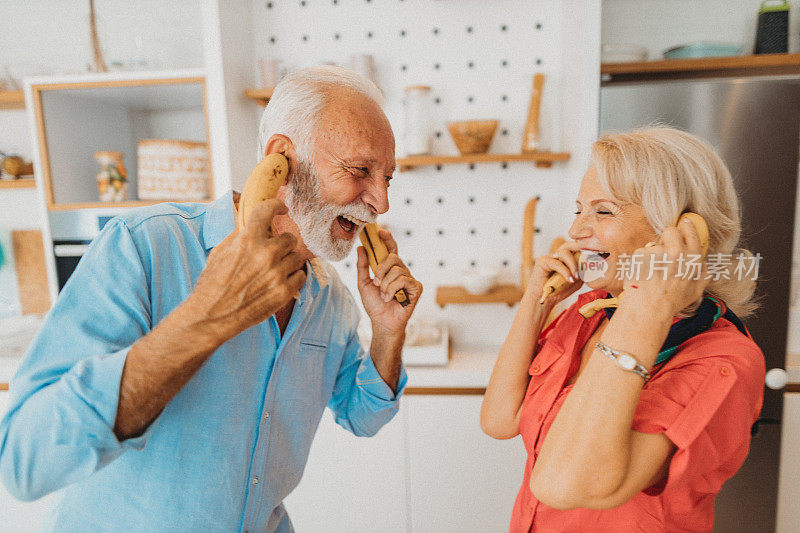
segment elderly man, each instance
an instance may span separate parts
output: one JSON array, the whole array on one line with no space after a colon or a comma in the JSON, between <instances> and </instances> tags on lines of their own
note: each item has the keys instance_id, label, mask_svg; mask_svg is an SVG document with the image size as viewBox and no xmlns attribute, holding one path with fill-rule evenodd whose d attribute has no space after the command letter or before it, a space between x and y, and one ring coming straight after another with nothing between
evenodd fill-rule
<instances>
[{"instance_id":1,"label":"elderly man","mask_svg":"<svg viewBox=\"0 0 800 533\"><path fill-rule=\"evenodd\" d=\"M358 250L358 290L374 331L369 355L360 346L356 330L360 314L353 299L332 268L320 258L338 261L347 255L361 226L388 210L387 188L395 166L393 133L379 105L381 94L371 82L342 68L324 67L300 70L278 85L261 121L259 154L282 153L290 160L290 177L276 200L261 202L242 232L235 230L235 201L228 195L210 204L166 204L135 210L109 222L73 273L11 384L11 407L0 426L0 469L7 488L20 499L33 499L67 486L49 527L58 531L290 531L292 526L281 502L300 480L314 433L326 404L340 425L359 436L373 435L394 416L405 381L400 359L405 327L423 288L397 256L397 245L388 232L380 231L391 253L371 279L363 247ZM404 308L390 298L402 287L412 303ZM265 236L271 222L276 236Z\"/></svg>"}]
</instances>

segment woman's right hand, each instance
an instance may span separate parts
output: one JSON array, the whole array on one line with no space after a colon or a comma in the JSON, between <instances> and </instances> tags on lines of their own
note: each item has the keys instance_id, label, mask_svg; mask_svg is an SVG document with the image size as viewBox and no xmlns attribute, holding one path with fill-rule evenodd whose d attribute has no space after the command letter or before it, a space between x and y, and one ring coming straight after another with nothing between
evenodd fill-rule
<instances>
[{"instance_id":1,"label":"woman's right hand","mask_svg":"<svg viewBox=\"0 0 800 533\"><path fill-rule=\"evenodd\" d=\"M554 306L576 292L583 284L579 274L579 270L577 262L573 256L574 253L580 250L580 246L575 241L568 241L561 245L554 253L540 256L535 260L531 276L526 291L538 302L541 297L543 288L548 279L555 273L561 274L568 282L571 277L573 281L568 286L561 290L548 296L545 302L546 305Z\"/></svg>"}]
</instances>

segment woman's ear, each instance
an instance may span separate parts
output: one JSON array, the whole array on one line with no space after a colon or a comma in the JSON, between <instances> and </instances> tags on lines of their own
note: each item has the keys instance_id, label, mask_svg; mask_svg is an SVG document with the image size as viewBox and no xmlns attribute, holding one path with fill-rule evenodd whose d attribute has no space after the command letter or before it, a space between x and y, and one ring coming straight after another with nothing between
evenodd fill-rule
<instances>
[{"instance_id":1,"label":"woman's ear","mask_svg":"<svg viewBox=\"0 0 800 533\"><path fill-rule=\"evenodd\" d=\"M287 136L280 134L275 134L270 137L267 143L264 154L264 157L273 153L279 153L285 156L289 163L289 171L286 182L288 183L292 176L293 172L297 164L297 154L295 144Z\"/></svg>"}]
</instances>

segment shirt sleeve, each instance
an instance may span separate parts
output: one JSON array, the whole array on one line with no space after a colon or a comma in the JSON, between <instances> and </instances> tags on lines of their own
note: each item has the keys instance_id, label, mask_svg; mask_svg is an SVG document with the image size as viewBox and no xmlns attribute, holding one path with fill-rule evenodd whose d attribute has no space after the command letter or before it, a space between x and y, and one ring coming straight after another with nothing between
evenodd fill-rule
<instances>
[{"instance_id":1,"label":"shirt sleeve","mask_svg":"<svg viewBox=\"0 0 800 533\"><path fill-rule=\"evenodd\" d=\"M355 327L353 327L348 338L342 363L335 382L332 397L328 404L338 424L357 436L371 436L377 433L380 428L391 420L398 411L400 398L407 382L407 373L402 366L396 394L391 390L375 368L372 358L362 347Z\"/></svg>"},{"instance_id":2,"label":"shirt sleeve","mask_svg":"<svg viewBox=\"0 0 800 533\"><path fill-rule=\"evenodd\" d=\"M121 374L130 345L150 330L149 292L144 267L129 230L123 221L114 218L92 243L49 313L11 382L9 410L0 422L0 475L8 490L19 499L32 500L87 477L118 457L128 449L142 449L155 423L140 437L119 442L113 431L118 403Z\"/></svg>"},{"instance_id":3,"label":"shirt sleeve","mask_svg":"<svg viewBox=\"0 0 800 533\"><path fill-rule=\"evenodd\" d=\"M667 490L690 486L694 492L717 493L725 481L735 474L748 454L751 428L761 407L763 378L759 384L756 369L736 364L733 359L720 356L698 360L656 375L643 390L633 420L633 429L645 433L663 433L677 448L670 462L667 479L646 490L646 494L655 495Z\"/></svg>"}]
</instances>

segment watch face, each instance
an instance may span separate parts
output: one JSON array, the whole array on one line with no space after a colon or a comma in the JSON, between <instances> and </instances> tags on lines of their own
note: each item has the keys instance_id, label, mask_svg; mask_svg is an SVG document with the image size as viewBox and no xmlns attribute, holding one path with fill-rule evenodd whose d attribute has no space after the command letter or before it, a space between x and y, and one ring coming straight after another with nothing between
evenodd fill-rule
<instances>
[{"instance_id":1,"label":"watch face","mask_svg":"<svg viewBox=\"0 0 800 533\"><path fill-rule=\"evenodd\" d=\"M623 368L627 370L632 370L636 367L636 362L632 356L625 354L621 354L617 360L618 364Z\"/></svg>"}]
</instances>

